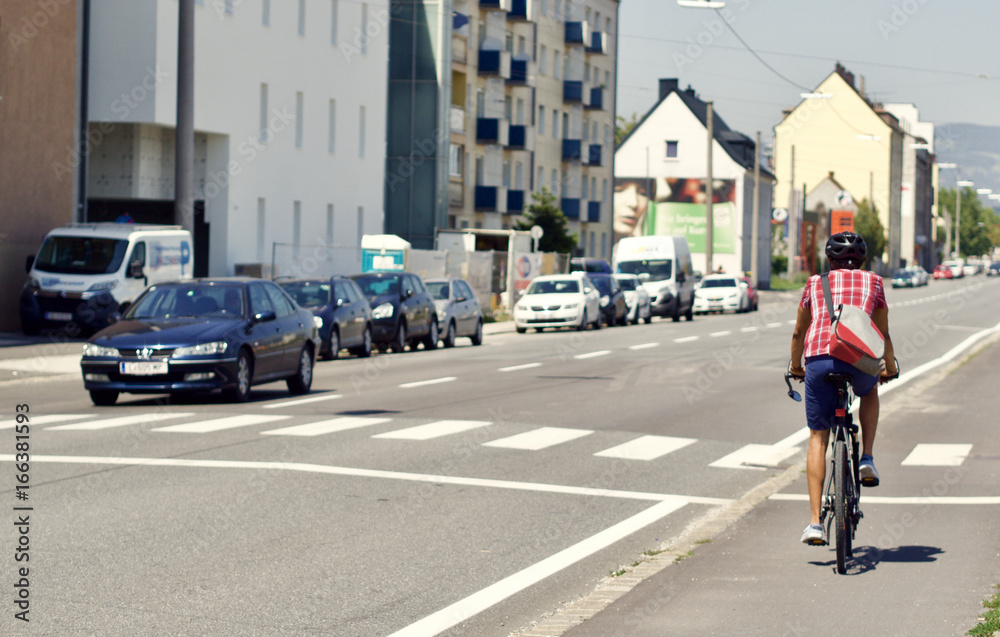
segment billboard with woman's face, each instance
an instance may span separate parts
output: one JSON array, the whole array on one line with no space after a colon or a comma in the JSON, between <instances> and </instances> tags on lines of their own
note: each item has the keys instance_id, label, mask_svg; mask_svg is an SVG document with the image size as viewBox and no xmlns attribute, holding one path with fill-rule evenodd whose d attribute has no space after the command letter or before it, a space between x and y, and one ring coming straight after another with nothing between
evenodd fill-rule
<instances>
[{"instance_id":1,"label":"billboard with woman's face","mask_svg":"<svg viewBox=\"0 0 1000 637\"><path fill-rule=\"evenodd\" d=\"M684 235L693 253L705 253L706 220L704 180L695 178L616 178L613 201L614 213L614 241L627 236L672 235ZM713 252L717 254L735 254L737 225L735 180L714 180L713 215Z\"/></svg>"}]
</instances>

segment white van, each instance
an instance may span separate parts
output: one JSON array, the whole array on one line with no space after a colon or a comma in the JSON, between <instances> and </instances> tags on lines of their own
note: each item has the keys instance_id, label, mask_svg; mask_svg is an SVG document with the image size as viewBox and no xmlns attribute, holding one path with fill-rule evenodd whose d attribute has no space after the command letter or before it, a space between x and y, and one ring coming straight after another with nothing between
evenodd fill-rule
<instances>
[{"instance_id":1,"label":"white van","mask_svg":"<svg viewBox=\"0 0 1000 637\"><path fill-rule=\"evenodd\" d=\"M669 317L678 322L683 314L689 321L693 319L694 291L694 282L690 249L685 236L658 236L626 237L621 239L616 246L614 254L614 273L637 275L650 296L653 315Z\"/></svg>"},{"instance_id":2,"label":"white van","mask_svg":"<svg viewBox=\"0 0 1000 637\"><path fill-rule=\"evenodd\" d=\"M71 224L49 231L36 257L29 256L26 262L28 280L21 294L20 315L24 334L37 334L43 328L65 328L72 333L97 331L109 324L109 318L113 313L123 311L149 285L159 282L193 278L192 234L178 226L112 223Z\"/></svg>"}]
</instances>

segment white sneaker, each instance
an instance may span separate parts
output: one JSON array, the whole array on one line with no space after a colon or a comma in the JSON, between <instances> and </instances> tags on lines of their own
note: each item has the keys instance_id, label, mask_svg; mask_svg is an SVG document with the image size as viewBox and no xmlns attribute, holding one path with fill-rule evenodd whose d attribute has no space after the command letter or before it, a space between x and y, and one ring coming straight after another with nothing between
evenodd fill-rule
<instances>
[{"instance_id":1,"label":"white sneaker","mask_svg":"<svg viewBox=\"0 0 1000 637\"><path fill-rule=\"evenodd\" d=\"M824 529L821 525L817 524L814 525L810 524L804 530L800 541L805 544L818 546L826 544Z\"/></svg>"},{"instance_id":2,"label":"white sneaker","mask_svg":"<svg viewBox=\"0 0 1000 637\"><path fill-rule=\"evenodd\" d=\"M875 487L879 485L880 481L878 472L874 465L873 460L869 457L863 457L859 463L859 472L861 485L867 487Z\"/></svg>"}]
</instances>

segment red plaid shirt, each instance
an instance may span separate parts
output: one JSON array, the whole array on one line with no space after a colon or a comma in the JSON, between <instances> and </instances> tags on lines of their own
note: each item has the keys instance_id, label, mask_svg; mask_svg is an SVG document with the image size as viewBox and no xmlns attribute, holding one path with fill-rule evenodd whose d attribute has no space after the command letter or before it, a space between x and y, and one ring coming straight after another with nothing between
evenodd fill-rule
<instances>
[{"instance_id":1,"label":"red plaid shirt","mask_svg":"<svg viewBox=\"0 0 1000 637\"><path fill-rule=\"evenodd\" d=\"M837 269L829 272L829 279L834 309L841 304L862 308L870 317L875 309L887 307L882 278L875 273L863 270ZM799 307L811 310L811 322L805 337L805 350L803 355L807 358L827 354L831 330L831 321L824 297L822 284L819 274L808 278Z\"/></svg>"}]
</instances>

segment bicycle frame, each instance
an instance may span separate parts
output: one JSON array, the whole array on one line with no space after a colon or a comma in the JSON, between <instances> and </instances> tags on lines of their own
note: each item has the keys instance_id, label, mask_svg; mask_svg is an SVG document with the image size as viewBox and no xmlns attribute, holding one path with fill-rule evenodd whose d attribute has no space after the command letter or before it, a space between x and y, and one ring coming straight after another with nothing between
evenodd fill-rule
<instances>
[{"instance_id":1,"label":"bicycle frame","mask_svg":"<svg viewBox=\"0 0 1000 637\"><path fill-rule=\"evenodd\" d=\"M825 381L835 386L838 393L837 408L834 414L829 443L831 453L830 470L821 510L820 523L825 524L828 538L835 537L831 532L836 504L835 478L839 469L838 464L841 460L835 451L838 442L844 442L846 452L847 474L845 501L846 512L850 525L845 547L838 547L838 571L844 573L843 561L851 556L851 546L858 523L863 516L860 505L859 443L858 438L859 426L853 423L853 416L850 411L850 406L853 401L853 392L847 375L831 373L826 376Z\"/></svg>"}]
</instances>

